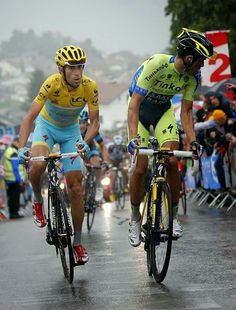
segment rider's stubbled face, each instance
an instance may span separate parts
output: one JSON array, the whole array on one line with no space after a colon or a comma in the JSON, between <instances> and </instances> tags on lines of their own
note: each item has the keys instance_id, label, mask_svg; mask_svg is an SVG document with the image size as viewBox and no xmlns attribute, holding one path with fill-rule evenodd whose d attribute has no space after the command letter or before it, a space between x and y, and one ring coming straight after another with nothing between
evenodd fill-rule
<instances>
[{"instance_id":1,"label":"rider's stubbled face","mask_svg":"<svg viewBox=\"0 0 236 310\"><path fill-rule=\"evenodd\" d=\"M80 84L83 72L84 66L85 65L68 66L67 64L65 67L65 73L67 82L74 87L78 87Z\"/></svg>"}]
</instances>

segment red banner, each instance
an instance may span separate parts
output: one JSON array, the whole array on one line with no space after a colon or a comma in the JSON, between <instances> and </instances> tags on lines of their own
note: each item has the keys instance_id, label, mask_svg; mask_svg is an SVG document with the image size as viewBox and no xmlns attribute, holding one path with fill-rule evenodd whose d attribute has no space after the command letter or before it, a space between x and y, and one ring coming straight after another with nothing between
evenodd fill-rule
<instances>
[{"instance_id":1,"label":"red banner","mask_svg":"<svg viewBox=\"0 0 236 310\"><path fill-rule=\"evenodd\" d=\"M218 82L232 77L231 74L230 60L229 56L228 41L228 35L229 31L225 30L226 31L214 31L206 32L205 34L214 45L214 49L217 53L217 57L215 60L207 59L204 64L204 68L201 69L202 73L202 85L211 86Z\"/></svg>"}]
</instances>

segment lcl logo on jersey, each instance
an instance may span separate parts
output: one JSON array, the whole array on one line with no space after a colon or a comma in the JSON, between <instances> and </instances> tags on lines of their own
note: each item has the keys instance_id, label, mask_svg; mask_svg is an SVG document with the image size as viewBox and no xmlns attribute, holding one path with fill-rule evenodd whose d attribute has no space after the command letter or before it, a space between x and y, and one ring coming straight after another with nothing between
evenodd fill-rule
<instances>
[{"instance_id":1,"label":"lcl logo on jersey","mask_svg":"<svg viewBox=\"0 0 236 310\"><path fill-rule=\"evenodd\" d=\"M79 97L75 98L71 98L70 103L72 106L78 106L76 107L80 106L83 106L84 102L83 97Z\"/></svg>"}]
</instances>

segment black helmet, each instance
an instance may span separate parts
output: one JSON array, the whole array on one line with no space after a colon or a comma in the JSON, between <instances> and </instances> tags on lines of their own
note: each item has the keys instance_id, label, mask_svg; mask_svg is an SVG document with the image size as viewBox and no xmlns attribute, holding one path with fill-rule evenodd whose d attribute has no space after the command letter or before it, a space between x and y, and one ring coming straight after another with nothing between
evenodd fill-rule
<instances>
[{"instance_id":1,"label":"black helmet","mask_svg":"<svg viewBox=\"0 0 236 310\"><path fill-rule=\"evenodd\" d=\"M207 58L211 58L212 56L216 56L216 54L213 49L213 45L211 41L202 33L197 31L188 29L186 28L181 28L184 30L177 36L178 44L178 48L177 46L180 55L187 55L187 53L192 53L195 57L199 57L201 56Z\"/></svg>"}]
</instances>

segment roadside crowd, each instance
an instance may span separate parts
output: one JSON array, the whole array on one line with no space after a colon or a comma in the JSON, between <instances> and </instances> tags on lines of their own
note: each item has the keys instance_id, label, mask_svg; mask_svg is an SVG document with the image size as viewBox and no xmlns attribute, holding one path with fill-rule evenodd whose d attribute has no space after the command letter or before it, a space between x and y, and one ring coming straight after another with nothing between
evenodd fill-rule
<instances>
[{"instance_id":1,"label":"roadside crowd","mask_svg":"<svg viewBox=\"0 0 236 310\"><path fill-rule=\"evenodd\" d=\"M186 176L187 186L192 189L202 188L206 190L233 190L236 186L236 134L236 100L231 100L221 92L209 91L203 97L203 107L195 113L194 117L195 123L194 127L196 132L197 140L203 147L203 153L200 162L200 169L198 175L194 177Z\"/></svg>"}]
</instances>

